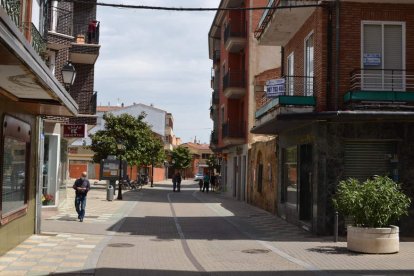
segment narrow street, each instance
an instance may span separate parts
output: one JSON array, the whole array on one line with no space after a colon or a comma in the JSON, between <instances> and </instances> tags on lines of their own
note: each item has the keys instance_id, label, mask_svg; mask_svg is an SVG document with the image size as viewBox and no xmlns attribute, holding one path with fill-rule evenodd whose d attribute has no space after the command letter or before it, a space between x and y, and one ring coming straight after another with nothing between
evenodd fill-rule
<instances>
[{"instance_id":1,"label":"narrow street","mask_svg":"<svg viewBox=\"0 0 414 276\"><path fill-rule=\"evenodd\" d=\"M157 183L153 188L146 186L141 190L124 192L124 201L106 202L105 185L95 185L88 196L87 211L84 223L78 222L70 197L67 206L57 211L44 211L42 224L43 234L33 236L5 255L0 258L1 275L46 275L50 273L58 275L272 275L278 272L282 275L347 275L351 274L366 275L413 275L414 242L402 242L400 253L391 255L364 255L347 252L345 242L331 243L331 237L316 237L266 212L241 202L225 198L213 192L205 193L198 191L198 185L187 179L182 186L181 192L172 193L170 182Z\"/></svg>"}]
</instances>

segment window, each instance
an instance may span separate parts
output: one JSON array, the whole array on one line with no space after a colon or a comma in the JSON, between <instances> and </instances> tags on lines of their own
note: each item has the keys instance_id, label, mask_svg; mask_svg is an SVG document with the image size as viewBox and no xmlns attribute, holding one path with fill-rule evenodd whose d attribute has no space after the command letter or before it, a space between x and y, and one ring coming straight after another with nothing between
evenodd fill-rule
<instances>
[{"instance_id":1,"label":"window","mask_svg":"<svg viewBox=\"0 0 414 276\"><path fill-rule=\"evenodd\" d=\"M305 40L305 55L304 74L305 78L304 83L304 96L313 96L313 88L314 66L314 44L313 33L311 33Z\"/></svg>"},{"instance_id":2,"label":"window","mask_svg":"<svg viewBox=\"0 0 414 276\"><path fill-rule=\"evenodd\" d=\"M1 160L2 165L1 180L1 224L5 224L10 220L26 213L27 202L28 178L28 159L30 140L30 125L10 116L6 115L3 123L2 152L3 154Z\"/></svg>"},{"instance_id":3,"label":"window","mask_svg":"<svg viewBox=\"0 0 414 276\"><path fill-rule=\"evenodd\" d=\"M362 52L361 56L362 60L361 85L363 90L380 90L384 91L405 90L405 61L404 53L405 51L405 24L400 22L395 23L391 22L362 22Z\"/></svg>"},{"instance_id":4,"label":"window","mask_svg":"<svg viewBox=\"0 0 414 276\"><path fill-rule=\"evenodd\" d=\"M208 159L210 156L210 154L202 154L202 159Z\"/></svg>"},{"instance_id":5,"label":"window","mask_svg":"<svg viewBox=\"0 0 414 276\"><path fill-rule=\"evenodd\" d=\"M297 185L298 176L297 167L297 146L295 146L284 149L283 160L283 172L284 180L283 178L284 190L284 200L288 203L295 206L297 205Z\"/></svg>"},{"instance_id":6,"label":"window","mask_svg":"<svg viewBox=\"0 0 414 276\"><path fill-rule=\"evenodd\" d=\"M288 56L287 61L287 72L288 76L286 80L287 82L287 95L293 96L294 94L294 53L292 53Z\"/></svg>"}]
</instances>

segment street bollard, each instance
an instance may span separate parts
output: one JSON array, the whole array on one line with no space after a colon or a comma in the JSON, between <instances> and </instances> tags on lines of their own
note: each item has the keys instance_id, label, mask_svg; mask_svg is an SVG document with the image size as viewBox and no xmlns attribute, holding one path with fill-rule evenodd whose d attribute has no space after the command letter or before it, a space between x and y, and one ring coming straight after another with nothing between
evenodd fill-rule
<instances>
[{"instance_id":1,"label":"street bollard","mask_svg":"<svg viewBox=\"0 0 414 276\"><path fill-rule=\"evenodd\" d=\"M338 242L338 213L336 210L334 218L334 242Z\"/></svg>"},{"instance_id":2,"label":"street bollard","mask_svg":"<svg viewBox=\"0 0 414 276\"><path fill-rule=\"evenodd\" d=\"M113 201L114 195L114 191L113 193L114 187L111 185L109 185L107 189L107 201Z\"/></svg>"}]
</instances>

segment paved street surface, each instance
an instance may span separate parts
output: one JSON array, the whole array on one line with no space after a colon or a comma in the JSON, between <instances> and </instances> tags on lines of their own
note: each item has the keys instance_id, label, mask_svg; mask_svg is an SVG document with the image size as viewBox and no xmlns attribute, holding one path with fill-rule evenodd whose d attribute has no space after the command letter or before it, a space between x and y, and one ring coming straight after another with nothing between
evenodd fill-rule
<instances>
[{"instance_id":1,"label":"paved street surface","mask_svg":"<svg viewBox=\"0 0 414 276\"><path fill-rule=\"evenodd\" d=\"M184 275L351 275L414 275L414 242L401 242L399 254L383 255L356 254L347 251L345 242L333 243L331 237L316 237L262 210L211 192L207 194L198 191L198 186L191 181L184 181L181 192L171 192L171 181L157 184L153 188L146 186L141 190L124 192L124 200L108 202L104 186L97 185L89 192L84 223L78 222L71 197L58 211L43 211L42 218L43 235L34 235L13 250L0 258L0 275Z\"/></svg>"}]
</instances>

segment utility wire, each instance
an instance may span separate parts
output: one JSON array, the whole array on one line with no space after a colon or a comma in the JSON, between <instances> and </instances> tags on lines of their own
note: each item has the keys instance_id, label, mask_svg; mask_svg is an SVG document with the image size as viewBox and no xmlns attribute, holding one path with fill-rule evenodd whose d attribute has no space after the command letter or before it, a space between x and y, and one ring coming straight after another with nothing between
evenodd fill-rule
<instances>
[{"instance_id":1,"label":"utility wire","mask_svg":"<svg viewBox=\"0 0 414 276\"><path fill-rule=\"evenodd\" d=\"M152 10L175 11L189 11L193 12L214 11L238 11L261 10L269 10L288 9L297 8L316 7L320 6L319 4L299 5L284 6L254 7L246 7L224 8L195 8L173 7L152 6L140 5L118 4L97 2L95 3L85 0L63 0L63 2L68 2L86 4L118 8L131 9Z\"/></svg>"}]
</instances>

